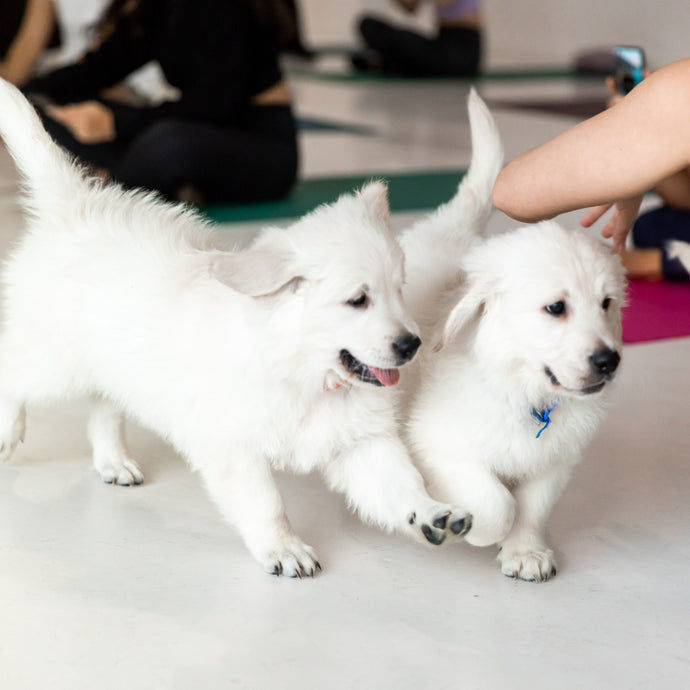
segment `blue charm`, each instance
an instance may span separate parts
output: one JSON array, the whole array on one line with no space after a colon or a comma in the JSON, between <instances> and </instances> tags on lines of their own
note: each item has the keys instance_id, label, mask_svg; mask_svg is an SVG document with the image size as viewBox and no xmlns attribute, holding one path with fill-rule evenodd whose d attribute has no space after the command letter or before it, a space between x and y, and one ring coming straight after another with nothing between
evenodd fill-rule
<instances>
[{"instance_id":1,"label":"blue charm","mask_svg":"<svg viewBox=\"0 0 690 690\"><path fill-rule=\"evenodd\" d=\"M540 431L536 434L536 438L539 438L543 431L547 429L547 428L551 422L550 414L557 405L557 401L549 407L540 411L533 409L531 413L534 418L545 425L539 430Z\"/></svg>"}]
</instances>

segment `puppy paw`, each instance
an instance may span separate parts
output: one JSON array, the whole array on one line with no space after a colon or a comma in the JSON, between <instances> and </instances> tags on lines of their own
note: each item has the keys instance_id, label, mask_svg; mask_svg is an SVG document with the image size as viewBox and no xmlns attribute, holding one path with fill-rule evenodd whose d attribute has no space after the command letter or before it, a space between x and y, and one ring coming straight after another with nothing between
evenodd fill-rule
<instances>
[{"instance_id":1,"label":"puppy paw","mask_svg":"<svg viewBox=\"0 0 690 690\"><path fill-rule=\"evenodd\" d=\"M2 430L0 434L0 462L4 462L10 459L18 443L24 441L25 431L25 411L22 407L18 414L13 414L9 416L9 421L1 426Z\"/></svg>"},{"instance_id":2,"label":"puppy paw","mask_svg":"<svg viewBox=\"0 0 690 690\"><path fill-rule=\"evenodd\" d=\"M105 483L123 486L129 486L142 484L144 480L144 476L138 464L132 459L125 457L117 457L115 458L102 458L94 462L96 468Z\"/></svg>"},{"instance_id":3,"label":"puppy paw","mask_svg":"<svg viewBox=\"0 0 690 690\"><path fill-rule=\"evenodd\" d=\"M265 571L272 575L289 577L294 578L313 577L322 569L314 551L311 547L303 543L298 539L293 539L290 543L270 551L261 561Z\"/></svg>"},{"instance_id":4,"label":"puppy paw","mask_svg":"<svg viewBox=\"0 0 690 690\"><path fill-rule=\"evenodd\" d=\"M452 541L458 541L464 537L472 526L472 516L462 509L452 506L445 506L438 504L425 512L414 511L409 514L407 522L416 538L424 540L433 545L440 545L448 539Z\"/></svg>"},{"instance_id":5,"label":"puppy paw","mask_svg":"<svg viewBox=\"0 0 690 690\"><path fill-rule=\"evenodd\" d=\"M504 576L531 582L545 582L557 574L557 567L552 549L546 548L542 550L518 551L513 550L508 552L504 549L500 552L498 557L501 564L501 569Z\"/></svg>"}]
</instances>

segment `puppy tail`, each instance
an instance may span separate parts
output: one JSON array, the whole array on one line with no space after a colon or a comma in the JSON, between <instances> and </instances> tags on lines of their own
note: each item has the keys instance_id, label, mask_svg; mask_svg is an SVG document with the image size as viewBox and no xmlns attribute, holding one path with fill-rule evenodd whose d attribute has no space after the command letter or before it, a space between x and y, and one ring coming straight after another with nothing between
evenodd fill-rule
<instances>
[{"instance_id":1,"label":"puppy tail","mask_svg":"<svg viewBox=\"0 0 690 690\"><path fill-rule=\"evenodd\" d=\"M74 190L75 180L83 179L77 168L68 156L50 137L33 107L19 90L7 81L0 79L0 135L13 159L22 178L25 193L31 198L57 196L63 199L68 189Z\"/></svg>"},{"instance_id":2,"label":"puppy tail","mask_svg":"<svg viewBox=\"0 0 690 690\"><path fill-rule=\"evenodd\" d=\"M482 236L492 209L492 191L496 178L502 167L504 158L503 144L494 119L485 103L472 86L468 99L468 109L471 132L472 156L469 170L460 183L456 194L449 206L449 210L467 229Z\"/></svg>"}]
</instances>

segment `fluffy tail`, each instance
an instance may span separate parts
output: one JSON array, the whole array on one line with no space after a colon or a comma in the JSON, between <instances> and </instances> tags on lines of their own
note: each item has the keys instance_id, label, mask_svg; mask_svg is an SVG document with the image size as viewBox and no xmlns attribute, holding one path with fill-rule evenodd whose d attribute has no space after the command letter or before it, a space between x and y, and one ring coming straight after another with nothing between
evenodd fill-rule
<instances>
[{"instance_id":1,"label":"fluffy tail","mask_svg":"<svg viewBox=\"0 0 690 690\"><path fill-rule=\"evenodd\" d=\"M503 146L496 124L488 108L473 87L467 100L471 130L472 156L469 170L463 178L453 199L416 224L404 234L401 241L406 254L407 280L410 286L408 301L423 303L429 295L443 288L459 274L462 255L478 238L483 236L492 207L492 191L494 183L503 163Z\"/></svg>"},{"instance_id":2,"label":"fluffy tail","mask_svg":"<svg viewBox=\"0 0 690 690\"><path fill-rule=\"evenodd\" d=\"M0 78L0 135L13 159L23 180L24 187L30 198L35 198L40 194L48 197L56 195L64 199L70 188L74 192L75 181L83 178L68 156L50 137L33 107L16 87Z\"/></svg>"},{"instance_id":3,"label":"fluffy tail","mask_svg":"<svg viewBox=\"0 0 690 690\"><path fill-rule=\"evenodd\" d=\"M439 210L455 217L455 223L459 221L469 230L483 234L492 208L492 191L495 180L503 165L504 155L502 141L495 122L488 108L473 87L468 98L468 108L471 131L472 156L470 168L460 184L456 195L447 207Z\"/></svg>"}]
</instances>

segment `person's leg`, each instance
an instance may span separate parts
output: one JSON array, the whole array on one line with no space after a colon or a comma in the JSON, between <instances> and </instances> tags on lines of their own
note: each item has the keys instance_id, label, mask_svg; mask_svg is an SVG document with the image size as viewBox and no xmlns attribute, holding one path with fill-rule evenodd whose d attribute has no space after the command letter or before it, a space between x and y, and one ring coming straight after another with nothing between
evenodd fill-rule
<instances>
[{"instance_id":1,"label":"person's leg","mask_svg":"<svg viewBox=\"0 0 690 690\"><path fill-rule=\"evenodd\" d=\"M663 206L638 216L632 230L632 238L636 251L623 256L630 277L640 276L651 277L655 264L663 277L672 280L689 280L690 276L678 259L669 257L665 247L670 240L690 241L690 211Z\"/></svg>"},{"instance_id":2,"label":"person's leg","mask_svg":"<svg viewBox=\"0 0 690 690\"><path fill-rule=\"evenodd\" d=\"M408 30L396 27L380 19L367 16L360 21L360 33L366 45L370 51L374 51L375 55L372 65L377 61L380 71L386 74L404 76L427 76L435 73L439 62L442 58L442 51L440 45L434 40Z\"/></svg>"},{"instance_id":3,"label":"person's leg","mask_svg":"<svg viewBox=\"0 0 690 690\"><path fill-rule=\"evenodd\" d=\"M155 189L171 199L177 199L181 188L193 187L205 202L249 202L278 198L287 194L295 181L297 169L297 150L294 123L289 108L282 106L262 106L251 108L251 122L244 128L231 128L179 120L166 120L153 125L133 141L113 171L113 176L127 186Z\"/></svg>"},{"instance_id":4,"label":"person's leg","mask_svg":"<svg viewBox=\"0 0 690 690\"><path fill-rule=\"evenodd\" d=\"M644 278L650 280L661 280L664 278L662 264L662 250L655 248L646 248L644 249L626 249L621 254L621 260L625 269L628 278Z\"/></svg>"},{"instance_id":5,"label":"person's leg","mask_svg":"<svg viewBox=\"0 0 690 690\"><path fill-rule=\"evenodd\" d=\"M123 149L122 144L116 141L102 144L85 144L77 140L68 129L47 115L40 108L36 110L41 118L45 128L54 140L67 151L77 157L80 161L97 170L104 169L110 171L122 154Z\"/></svg>"},{"instance_id":6,"label":"person's leg","mask_svg":"<svg viewBox=\"0 0 690 690\"><path fill-rule=\"evenodd\" d=\"M408 30L395 27L374 17L364 17L360 24L360 32L368 48L376 54L380 69L385 74L392 74L404 76L463 76L477 74L481 51L480 32L474 28L458 27L442 28L436 38L430 38ZM359 65L353 60L356 67Z\"/></svg>"},{"instance_id":7,"label":"person's leg","mask_svg":"<svg viewBox=\"0 0 690 690\"><path fill-rule=\"evenodd\" d=\"M481 33L479 29L468 27L441 27L438 40L441 46L442 60L439 69L444 70L443 74L450 76L466 76L478 74L482 50Z\"/></svg>"}]
</instances>

